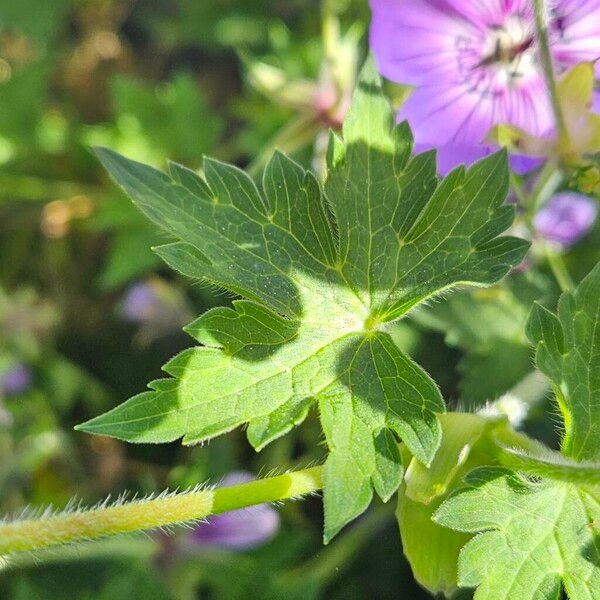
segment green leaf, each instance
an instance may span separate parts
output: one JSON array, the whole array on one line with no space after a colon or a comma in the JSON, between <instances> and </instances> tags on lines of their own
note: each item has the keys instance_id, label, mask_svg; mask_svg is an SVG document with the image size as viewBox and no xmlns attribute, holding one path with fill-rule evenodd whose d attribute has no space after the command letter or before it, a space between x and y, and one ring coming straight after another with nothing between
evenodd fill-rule
<instances>
[{"instance_id":1,"label":"green leaf","mask_svg":"<svg viewBox=\"0 0 600 600\"><path fill-rule=\"evenodd\" d=\"M466 478L467 487L459 490L443 503L434 516L435 522L456 531L477 535L464 546L459 557L459 584L464 587L476 587L475 600L558 600L563 588L571 600L599 599L600 586L600 545L597 528L600 521L600 488L598 484L598 464L590 461L598 457L598 419L600 415L599 380L600 374L599 351L596 333L600 319L600 266L596 266L573 293L564 293L559 302L558 316L536 304L527 324L527 333L535 344L537 366L552 379L565 420L564 458L531 442L527 451L499 446L499 460L513 469L491 467L474 470ZM525 472L536 480L526 478L516 470Z\"/></svg>"},{"instance_id":2,"label":"green leaf","mask_svg":"<svg viewBox=\"0 0 600 600\"><path fill-rule=\"evenodd\" d=\"M223 120L211 110L196 79L188 73L177 73L173 78L159 87L149 88L132 77L120 75L111 80L111 98L115 113L115 122L130 123L132 141L129 145L135 147L134 142L144 137L154 145L153 150L172 158L196 160L205 152L214 148L223 130Z\"/></svg>"},{"instance_id":3,"label":"green leaf","mask_svg":"<svg viewBox=\"0 0 600 600\"><path fill-rule=\"evenodd\" d=\"M444 502L435 515L436 523L454 530L477 535L465 545L460 554L458 572L459 584L463 587L477 587L474 600L559 600L562 585L571 600L592 600L600 598L600 547L597 528L600 521L600 493L598 489L570 483L549 480L531 481L511 471L496 466L474 470L466 478L467 487L457 492Z\"/></svg>"},{"instance_id":4,"label":"green leaf","mask_svg":"<svg viewBox=\"0 0 600 600\"><path fill-rule=\"evenodd\" d=\"M340 140L332 136L329 154L329 170L323 194L314 176L281 153L276 153L265 168L261 191L242 170L210 159L204 161L204 179L176 164L168 175L100 148L98 154L108 171L150 219L180 240L156 250L174 268L191 277L217 285L244 297L231 307L210 310L188 328L201 346L183 352L164 367L172 378L151 382L149 390L79 428L135 442L167 442L183 437L183 443L197 443L248 423L248 440L258 450L302 421L311 406L317 404L329 452L324 474L325 540L329 539L369 504L374 490L387 500L401 482L402 468L396 441L401 438L416 458L429 465L440 443L441 431L436 414L445 411L440 392L429 376L400 351L386 331L386 323L403 316L421 301L457 284L487 285L498 280L523 257L529 244L513 237L496 237L512 223L513 209L502 204L507 190L506 154L498 153L467 170L458 169L438 184L433 153L411 157L412 139L406 125L397 126L371 61L365 68Z\"/></svg>"},{"instance_id":5,"label":"green leaf","mask_svg":"<svg viewBox=\"0 0 600 600\"><path fill-rule=\"evenodd\" d=\"M536 360L538 368L549 377L553 384L558 404L563 415L565 431L562 447L563 454L577 460L594 460L600 458L600 361L600 336L598 332L600 321L600 264L584 279L573 293L564 293L560 298L557 316L537 303L532 311L527 327L528 336L536 346Z\"/></svg>"},{"instance_id":6,"label":"green leaf","mask_svg":"<svg viewBox=\"0 0 600 600\"><path fill-rule=\"evenodd\" d=\"M401 534L403 551L410 564L415 579L434 595L442 593L451 598L458 589L457 567L460 550L472 536L451 530L432 522L432 516L449 494L461 486L463 477L474 468L494 461L494 452L489 437L497 429L506 426L503 420L490 420L478 415L463 413L449 413L439 416L443 429L442 444L429 469L403 448L404 463L407 467L405 479L398 493L398 508L396 513Z\"/></svg>"}]
</instances>

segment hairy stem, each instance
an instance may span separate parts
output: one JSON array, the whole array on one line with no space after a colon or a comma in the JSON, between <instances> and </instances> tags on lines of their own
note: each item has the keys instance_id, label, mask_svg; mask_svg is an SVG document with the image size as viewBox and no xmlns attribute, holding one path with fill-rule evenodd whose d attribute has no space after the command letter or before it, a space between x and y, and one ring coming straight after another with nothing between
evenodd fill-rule
<instances>
[{"instance_id":1,"label":"hairy stem","mask_svg":"<svg viewBox=\"0 0 600 600\"><path fill-rule=\"evenodd\" d=\"M125 533L140 531L195 521L216 514L267 502L273 502L302 496L321 489L321 466L242 484L235 486L178 493L116 505L56 515L45 518L17 520L0 524L0 556Z\"/></svg>"},{"instance_id":2,"label":"hairy stem","mask_svg":"<svg viewBox=\"0 0 600 600\"><path fill-rule=\"evenodd\" d=\"M549 10L547 0L533 0L534 2L536 29L541 61L553 109L560 138L563 139L567 135L567 131L564 117L558 93L550 48L548 30Z\"/></svg>"},{"instance_id":3,"label":"hairy stem","mask_svg":"<svg viewBox=\"0 0 600 600\"><path fill-rule=\"evenodd\" d=\"M547 452L543 455L535 455L516 449L499 447L498 452L499 462L506 467L535 476L542 477L584 485L597 486L600 482L600 465L593 463L577 463L568 461L557 455Z\"/></svg>"}]
</instances>

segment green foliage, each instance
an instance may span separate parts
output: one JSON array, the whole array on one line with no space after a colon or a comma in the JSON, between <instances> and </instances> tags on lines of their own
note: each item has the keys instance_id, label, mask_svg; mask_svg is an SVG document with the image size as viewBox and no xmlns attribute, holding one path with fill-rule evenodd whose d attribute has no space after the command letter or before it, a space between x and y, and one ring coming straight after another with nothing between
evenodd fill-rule
<instances>
[{"instance_id":1,"label":"green foliage","mask_svg":"<svg viewBox=\"0 0 600 600\"><path fill-rule=\"evenodd\" d=\"M113 241L103 269L97 280L98 287L104 290L111 290L136 279L143 277L156 270L161 264L160 258L150 248L164 241L164 236L155 225L143 218L131 203L127 202L121 193L106 199L95 219L94 226L98 231L113 233ZM136 259L132 260L133 255Z\"/></svg>"},{"instance_id":2,"label":"green foliage","mask_svg":"<svg viewBox=\"0 0 600 600\"><path fill-rule=\"evenodd\" d=\"M440 525L471 534L477 534L461 551L458 570L459 584L465 587L478 586L474 600L557 600L561 595L561 582L571 600L598 599L600 588L600 566L597 528L600 517L600 494L598 490L570 483L545 480L534 482L514 472L499 468L481 468L470 473L466 479L467 486L448 499L435 514L435 521Z\"/></svg>"},{"instance_id":3,"label":"green foliage","mask_svg":"<svg viewBox=\"0 0 600 600\"><path fill-rule=\"evenodd\" d=\"M442 593L450 597L458 590L457 571L459 552L471 536L445 528L433 521L432 516L449 494L461 486L463 477L475 467L487 464L494 460L493 447L490 443L490 434L506 424L501 420L489 420L481 416L464 413L448 413L441 416L443 435L441 446L429 469L403 448L403 461L407 468L405 478L398 494L397 517L404 551L415 577L420 584L434 594Z\"/></svg>"},{"instance_id":4,"label":"green foliage","mask_svg":"<svg viewBox=\"0 0 600 600\"><path fill-rule=\"evenodd\" d=\"M32 133L36 130L39 114L42 110L44 101L45 89L49 75L49 65L43 61L36 61L15 70L10 80L0 83L0 102L4 106L10 106L12 110L0 112L0 136L6 139L9 144L8 148L3 148L0 159L2 163L12 157L12 153L18 150L24 153L31 152Z\"/></svg>"},{"instance_id":5,"label":"green foliage","mask_svg":"<svg viewBox=\"0 0 600 600\"><path fill-rule=\"evenodd\" d=\"M532 301L546 299L549 294L547 281L540 274L529 272L515 275L489 290L463 290L415 312L414 318L419 325L442 332L448 345L460 348L465 353L458 366L461 377L459 387L462 402L465 406L478 407L510 390L532 371L532 352L524 331Z\"/></svg>"},{"instance_id":6,"label":"green foliage","mask_svg":"<svg viewBox=\"0 0 600 600\"><path fill-rule=\"evenodd\" d=\"M199 2L192 0L180 0L178 8L179 14L177 24L179 36L186 40L201 41L203 46L218 45L233 46L265 43L268 33L270 19L265 16L273 11L273 2L266 0L257 0L241 3L234 0L223 0L219 3Z\"/></svg>"},{"instance_id":7,"label":"green foliage","mask_svg":"<svg viewBox=\"0 0 600 600\"><path fill-rule=\"evenodd\" d=\"M120 76L114 80L112 86L112 94L117 120L131 118L137 122L141 134L147 137L150 147L158 147L167 155L173 158L193 160L198 163L202 154L213 148L223 130L224 122L209 107L195 80L190 74L179 73L171 81L163 83L155 90L151 90L132 79Z\"/></svg>"},{"instance_id":8,"label":"green foliage","mask_svg":"<svg viewBox=\"0 0 600 600\"><path fill-rule=\"evenodd\" d=\"M600 321L600 264L585 278L573 293L565 293L560 297L557 316L540 305L535 305L528 323L528 335L536 347L536 361L539 369L551 379L564 422L565 432L562 449L564 454L577 460L594 460L600 456L600 370L597 359L600 353L600 340L597 334Z\"/></svg>"},{"instance_id":9,"label":"green foliage","mask_svg":"<svg viewBox=\"0 0 600 600\"><path fill-rule=\"evenodd\" d=\"M454 530L477 535L461 550L458 567L458 581L462 587L477 587L474 599L549 600L559 598L563 586L571 600L598 599L600 588L600 551L597 528L600 517L600 493L598 485L598 465L587 461L598 459L598 380L600 376L599 351L595 333L600 322L600 266L597 266L572 293L564 293L559 300L558 317L540 305L535 305L527 325L528 336L536 345L536 364L552 381L564 420L565 433L562 449L569 460L541 448L526 452L510 449L503 450L502 460L515 469L487 467L474 470L466 478L466 487L455 492L434 514L435 523ZM538 479L528 479L522 472Z\"/></svg>"},{"instance_id":10,"label":"green foliage","mask_svg":"<svg viewBox=\"0 0 600 600\"><path fill-rule=\"evenodd\" d=\"M402 467L394 436L399 436L417 459L429 465L440 443L441 431L436 414L445 411L439 391L429 376L402 353L385 331L385 323L401 317L420 302L458 283L491 284L520 261L529 244L520 239L497 236L512 223L513 209L502 204L507 189L506 154L496 154L466 171L462 167L438 184L432 152L411 158L412 141L407 125L393 126L393 113L384 97L373 65L366 66L343 131L345 140L332 137L324 197L314 177L284 155L276 153L265 169L262 194L240 169L206 158L203 178L175 164L168 175L103 149L97 151L106 168L146 215L181 241L156 248L169 265L186 275L230 290L247 299L234 301L234 307L210 310L186 329L202 346L182 352L164 367L173 378L151 382L151 389L79 429L136 442L166 442L182 437L185 444L194 444L248 423L248 440L258 450L304 420L311 405L317 403L329 451L324 473L325 535L326 541L369 505L373 488L386 501L400 485Z\"/></svg>"},{"instance_id":11,"label":"green foliage","mask_svg":"<svg viewBox=\"0 0 600 600\"><path fill-rule=\"evenodd\" d=\"M186 73L178 73L168 81L150 87L131 77L117 76L111 82L110 89L114 123L86 127L82 140L89 145L105 144L138 160L146 161L157 166L166 165L168 156L198 166L203 154L216 146L224 129L224 122L209 106L194 77ZM159 234L155 226L147 221L120 194L115 198L106 198L95 220L95 227L104 231L113 233L113 240L104 269L97 280L101 289L110 290L154 271L160 266L160 260L149 248L165 240L164 234Z\"/></svg>"},{"instance_id":12,"label":"green foliage","mask_svg":"<svg viewBox=\"0 0 600 600\"><path fill-rule=\"evenodd\" d=\"M50 2L39 2L35 0L21 0L17 2L3 2L0 6L0 26L9 30L32 36L39 41L45 41L54 36L61 23L61 19L69 8L69 0L54 0Z\"/></svg>"},{"instance_id":13,"label":"green foliage","mask_svg":"<svg viewBox=\"0 0 600 600\"><path fill-rule=\"evenodd\" d=\"M223 120L211 110L194 77L187 73L179 73L169 80L151 87L132 77L116 76L111 82L110 89L114 123L89 127L84 134L84 142L94 145L109 144L120 151L159 166L166 164L166 157L187 161L194 165L199 165L203 154L215 147L224 129Z\"/></svg>"}]
</instances>

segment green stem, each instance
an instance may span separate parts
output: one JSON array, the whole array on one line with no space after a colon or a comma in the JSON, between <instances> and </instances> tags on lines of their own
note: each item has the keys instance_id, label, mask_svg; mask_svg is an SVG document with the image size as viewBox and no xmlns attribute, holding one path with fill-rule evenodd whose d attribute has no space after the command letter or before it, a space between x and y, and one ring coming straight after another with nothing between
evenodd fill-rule
<instances>
[{"instance_id":1,"label":"green stem","mask_svg":"<svg viewBox=\"0 0 600 600\"><path fill-rule=\"evenodd\" d=\"M529 203L529 216L530 220L551 198L561 184L563 179L563 175L557 164L552 160L548 160L545 164L537 179L535 186L531 194Z\"/></svg>"},{"instance_id":2,"label":"green stem","mask_svg":"<svg viewBox=\"0 0 600 600\"><path fill-rule=\"evenodd\" d=\"M517 175L511 170L510 173L510 183L519 203L522 207L526 207L528 203L527 195L523 187L522 183Z\"/></svg>"},{"instance_id":3,"label":"green stem","mask_svg":"<svg viewBox=\"0 0 600 600\"><path fill-rule=\"evenodd\" d=\"M546 0L534 0L534 5L536 29L541 61L556 121L560 139L564 139L567 134L567 130L558 92L550 49L548 30L548 21L549 11Z\"/></svg>"},{"instance_id":4,"label":"green stem","mask_svg":"<svg viewBox=\"0 0 600 600\"><path fill-rule=\"evenodd\" d=\"M600 482L600 463L586 462L576 462L550 450L540 442L514 430L509 425L495 431L493 437L494 447L493 451L496 459L500 464L516 471L520 471L529 475L584 485L597 486Z\"/></svg>"},{"instance_id":5,"label":"green stem","mask_svg":"<svg viewBox=\"0 0 600 600\"><path fill-rule=\"evenodd\" d=\"M57 548L42 549L33 553L23 553L12 557L3 563L0 557L0 575L6 572L38 567L40 563L47 565L72 563L93 562L118 559L141 559L150 560L156 555L158 546L156 540L141 537L135 538L117 537L71 546L65 546Z\"/></svg>"},{"instance_id":6,"label":"green stem","mask_svg":"<svg viewBox=\"0 0 600 600\"><path fill-rule=\"evenodd\" d=\"M597 486L600 482L600 465L593 463L577 463L564 460L561 456L551 453L544 449L542 454L531 454L525 451L499 446L497 452L497 457L500 463L508 468L523 472L533 476L542 477L584 485Z\"/></svg>"},{"instance_id":7,"label":"green stem","mask_svg":"<svg viewBox=\"0 0 600 600\"><path fill-rule=\"evenodd\" d=\"M17 520L0 524L0 556L41 549L64 544L131 532L140 531L195 521L216 514L267 502L273 502L302 496L321 489L321 466L229 487L177 493L105 507L56 515L45 518Z\"/></svg>"},{"instance_id":8,"label":"green stem","mask_svg":"<svg viewBox=\"0 0 600 600\"><path fill-rule=\"evenodd\" d=\"M339 83L337 76L337 67L339 56L339 50L340 28L337 9L335 4L335 0L322 0L322 40L325 59L333 76L335 86Z\"/></svg>"},{"instance_id":9,"label":"green stem","mask_svg":"<svg viewBox=\"0 0 600 600\"><path fill-rule=\"evenodd\" d=\"M562 292L568 291L574 289L574 283L562 256L553 249L550 245L546 244L545 250L545 254L547 261Z\"/></svg>"}]
</instances>

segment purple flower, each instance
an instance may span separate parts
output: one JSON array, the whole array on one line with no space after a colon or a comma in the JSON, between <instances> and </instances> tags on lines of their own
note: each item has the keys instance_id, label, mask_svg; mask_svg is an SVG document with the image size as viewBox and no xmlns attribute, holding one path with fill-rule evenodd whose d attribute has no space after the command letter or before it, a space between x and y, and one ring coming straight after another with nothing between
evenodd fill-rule
<instances>
[{"instance_id":1,"label":"purple flower","mask_svg":"<svg viewBox=\"0 0 600 600\"><path fill-rule=\"evenodd\" d=\"M121 314L126 319L141 326L138 335L139 341L149 343L158 338L169 335L178 330L193 317L187 300L183 293L176 287L158 278L154 278L145 282L139 282L133 285L126 291L121 306Z\"/></svg>"},{"instance_id":2,"label":"purple flower","mask_svg":"<svg viewBox=\"0 0 600 600\"><path fill-rule=\"evenodd\" d=\"M399 112L398 120L408 120L415 136L417 151L438 148L439 171L444 173L461 163L469 164L493 150L484 141L493 125L507 123L539 137L554 128L554 118L537 51L532 0L370 0L373 15L370 36L371 46L382 74L393 81L416 86L415 91ZM556 0L552 5L550 28L551 47L556 67L561 71L583 61L593 61L600 57L600 0ZM527 161L514 166L520 170L536 165Z\"/></svg>"},{"instance_id":3,"label":"purple flower","mask_svg":"<svg viewBox=\"0 0 600 600\"><path fill-rule=\"evenodd\" d=\"M26 392L32 384L32 378L31 373L27 367L21 363L17 363L0 374L0 395L17 395Z\"/></svg>"},{"instance_id":4,"label":"purple flower","mask_svg":"<svg viewBox=\"0 0 600 600\"><path fill-rule=\"evenodd\" d=\"M194 545L209 546L241 551L257 547L269 541L277 532L279 528L279 515L273 507L267 504L262 504L210 517L208 521L199 524L189 536L189 541ZM252 476L245 472L231 472L222 482L223 486L240 484L253 480Z\"/></svg>"},{"instance_id":5,"label":"purple flower","mask_svg":"<svg viewBox=\"0 0 600 600\"><path fill-rule=\"evenodd\" d=\"M162 302L157 291L151 282L141 282L133 285L127 290L122 303L122 312L125 318L134 322L143 322L152 319L161 310Z\"/></svg>"},{"instance_id":6,"label":"purple flower","mask_svg":"<svg viewBox=\"0 0 600 600\"><path fill-rule=\"evenodd\" d=\"M597 216L598 210L596 202L585 196L575 193L567 192L555 195L547 205L538 212L534 219L534 227L538 234L547 240L566 246L574 244L588 232L594 223Z\"/></svg>"}]
</instances>

